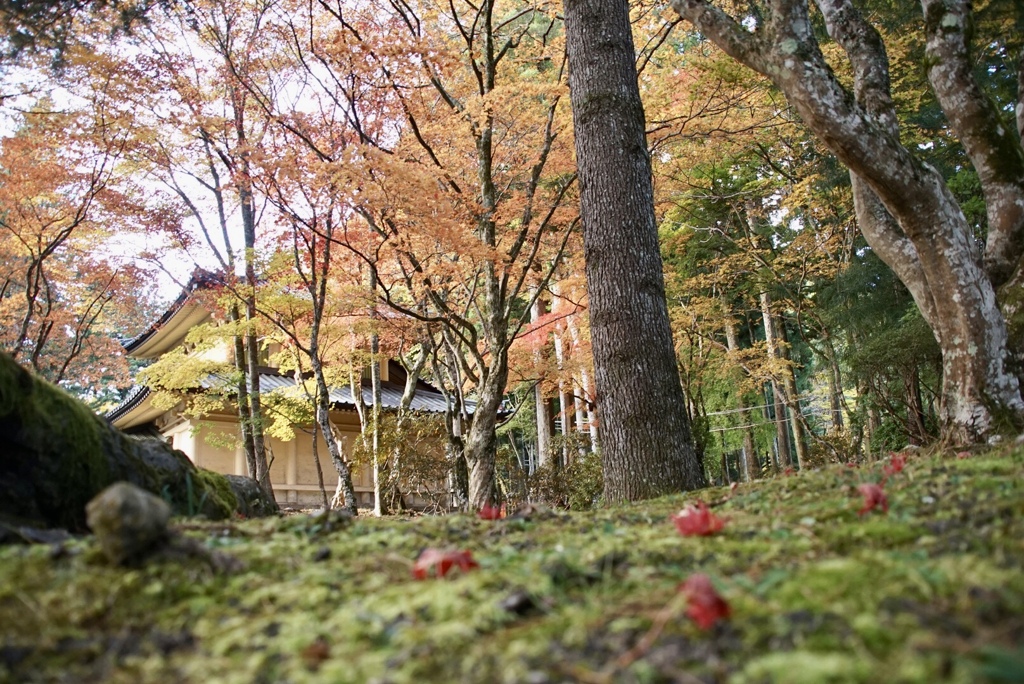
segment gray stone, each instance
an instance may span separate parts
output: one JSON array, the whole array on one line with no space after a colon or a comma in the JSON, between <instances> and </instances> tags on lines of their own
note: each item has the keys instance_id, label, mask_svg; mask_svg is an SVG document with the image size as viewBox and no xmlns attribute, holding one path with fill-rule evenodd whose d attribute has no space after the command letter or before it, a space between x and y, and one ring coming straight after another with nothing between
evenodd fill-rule
<instances>
[{"instance_id":1,"label":"gray stone","mask_svg":"<svg viewBox=\"0 0 1024 684\"><path fill-rule=\"evenodd\" d=\"M171 510L167 503L158 497L127 482L118 482L108 487L86 505L87 523L94 533L106 557L115 565L129 565L137 562L166 543L169 537L168 523L171 515Z\"/></svg>"}]
</instances>

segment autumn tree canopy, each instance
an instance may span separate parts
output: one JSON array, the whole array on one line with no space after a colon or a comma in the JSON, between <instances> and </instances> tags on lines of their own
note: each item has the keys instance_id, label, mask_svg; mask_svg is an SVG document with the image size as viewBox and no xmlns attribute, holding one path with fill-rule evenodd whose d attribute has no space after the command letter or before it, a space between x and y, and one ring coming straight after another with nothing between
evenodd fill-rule
<instances>
[{"instance_id":1,"label":"autumn tree canopy","mask_svg":"<svg viewBox=\"0 0 1024 684\"><path fill-rule=\"evenodd\" d=\"M296 368L318 375L319 395L394 356L439 387L448 399L446 455L455 499L483 510L510 496L508 469L546 466L558 478L593 449L603 450L607 498L628 498L800 467L939 437L967 444L1019 429L1022 334L1020 300L1024 189L1024 150L1020 147L1021 19L1010 3L906 2L766 0L742 10L703 0L677 0L674 13L647 2L632 3L612 31L630 92L628 137L585 74L608 78L601 39L573 32L577 9L528 0L417 3L254 0L143 3L20 2L2 12L12 57L4 64L4 136L0 144L0 335L4 348L42 375L87 393L128 377L114 337L132 335L147 319L148 268L155 265L181 278L196 266L220 271L227 296L220 333L232 333L234 387L248 463L254 473L268 473L258 366L270 341L288 346ZM642 197L606 234L616 206ZM372 466L388 481L388 459L377 453ZM629 152L634 175L612 174ZM376 434L375 408L368 406L366 435ZM649 488L653 471L673 474Z\"/></svg>"}]
</instances>

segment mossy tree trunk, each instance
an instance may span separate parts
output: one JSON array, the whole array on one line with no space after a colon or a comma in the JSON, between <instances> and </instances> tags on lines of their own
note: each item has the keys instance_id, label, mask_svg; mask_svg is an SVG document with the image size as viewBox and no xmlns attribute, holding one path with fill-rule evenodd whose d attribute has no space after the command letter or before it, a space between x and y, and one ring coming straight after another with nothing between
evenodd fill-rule
<instances>
[{"instance_id":1,"label":"mossy tree trunk","mask_svg":"<svg viewBox=\"0 0 1024 684\"><path fill-rule=\"evenodd\" d=\"M181 452L173 449L160 439L127 436L90 411L86 405L20 367L9 355L0 354L0 522L21 525L61 527L74 531L86 530L85 504L108 485L125 480L166 499L175 513L185 515L202 514L211 518L226 518L237 512L252 516L277 511L276 504L259 487L247 488L243 478L231 478L198 468Z\"/></svg>"}]
</instances>

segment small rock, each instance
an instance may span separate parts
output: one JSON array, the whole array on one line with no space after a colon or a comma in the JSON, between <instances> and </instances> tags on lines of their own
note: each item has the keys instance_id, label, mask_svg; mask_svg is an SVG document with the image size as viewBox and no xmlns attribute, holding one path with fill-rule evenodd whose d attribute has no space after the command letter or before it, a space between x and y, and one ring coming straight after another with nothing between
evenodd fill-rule
<instances>
[{"instance_id":1,"label":"small rock","mask_svg":"<svg viewBox=\"0 0 1024 684\"><path fill-rule=\"evenodd\" d=\"M498 606L501 610L520 616L524 616L540 612L540 608L530 594L521 589L517 589L499 601Z\"/></svg>"},{"instance_id":2,"label":"small rock","mask_svg":"<svg viewBox=\"0 0 1024 684\"><path fill-rule=\"evenodd\" d=\"M118 482L108 487L89 502L86 507L87 523L94 533L106 557L114 564L127 565L138 561L167 541L169 535L168 526L171 510L167 503L154 495L126 482Z\"/></svg>"}]
</instances>

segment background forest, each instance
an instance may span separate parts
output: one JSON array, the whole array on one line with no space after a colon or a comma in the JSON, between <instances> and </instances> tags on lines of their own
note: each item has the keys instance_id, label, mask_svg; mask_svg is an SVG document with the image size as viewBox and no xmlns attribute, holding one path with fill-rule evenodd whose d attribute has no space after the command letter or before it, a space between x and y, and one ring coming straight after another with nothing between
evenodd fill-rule
<instances>
[{"instance_id":1,"label":"background forest","mask_svg":"<svg viewBox=\"0 0 1024 684\"><path fill-rule=\"evenodd\" d=\"M443 429L451 453L465 453L470 469L492 467L503 500L540 499L587 508L600 493L600 419L596 411L561 2L294 2L290 0L204 0L156 7L142 21L103 7L54 22L46 45L21 45L36 36L10 29L11 56L2 65L0 174L0 348L103 412L123 400L140 368L130 366L120 343L147 329L197 273L213 274L219 325L193 335L197 347L228 335L236 351L234 374L255 476L262 433L284 434L290 422L326 419L326 387L350 383L378 358L393 358L443 391L449 406L442 429L406 413L384 419L376 402L362 412L367 463L386 483L412 433ZM857 225L849 173L805 127L773 83L731 60L662 3L633 2L631 15L676 353L697 448L709 482L728 483L923 444L939 437L943 355L905 286L867 245ZM914 1L862 3L888 48L893 96L904 144L941 172L981 245L988 231L983 185L927 83L922 11ZM976 75L999 110L1011 116L1019 87L1011 37L1024 35L1009 2L977 2L974 40ZM275 364L313 377L307 394L265 398L244 379L272 350ZM172 358L144 369L144 380L170 394L191 389L209 368ZM814 17L826 58L840 51Z\"/></svg>"}]
</instances>

